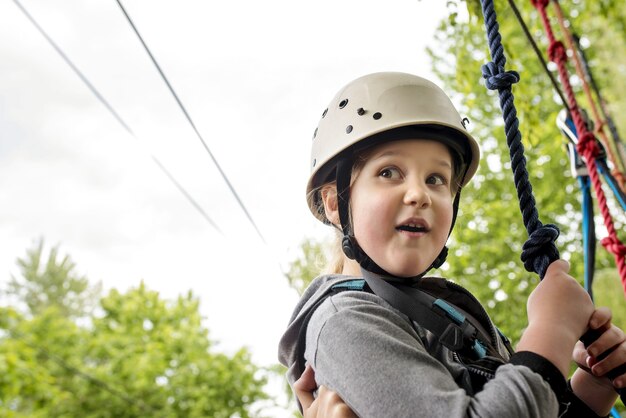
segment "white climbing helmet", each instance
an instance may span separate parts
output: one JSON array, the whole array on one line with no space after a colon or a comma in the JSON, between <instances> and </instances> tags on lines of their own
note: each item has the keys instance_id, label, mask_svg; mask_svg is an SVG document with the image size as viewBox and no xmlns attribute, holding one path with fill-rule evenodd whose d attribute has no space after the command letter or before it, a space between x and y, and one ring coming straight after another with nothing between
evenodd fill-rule
<instances>
[{"instance_id":1,"label":"white climbing helmet","mask_svg":"<svg viewBox=\"0 0 626 418\"><path fill-rule=\"evenodd\" d=\"M440 140L460 154L465 173L461 179L461 186L466 185L478 168L480 155L478 143L466 130L462 119L449 98L437 85L423 78L411 74L395 72L382 72L366 75L353 81L340 90L323 113L318 126L314 133L310 163L311 172L307 186L307 198L310 209L318 219L327 222L323 213L319 213L318 193L311 193L318 187L330 180L334 176L337 158L347 151L364 146L395 139L424 138ZM418 127L409 134L386 135L387 132L397 132L404 127Z\"/></svg>"}]
</instances>

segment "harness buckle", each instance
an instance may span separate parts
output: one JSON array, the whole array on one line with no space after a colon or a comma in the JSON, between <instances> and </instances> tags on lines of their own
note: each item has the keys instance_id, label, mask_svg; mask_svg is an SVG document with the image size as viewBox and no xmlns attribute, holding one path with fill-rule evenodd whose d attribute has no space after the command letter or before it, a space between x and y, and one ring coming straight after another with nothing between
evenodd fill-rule
<instances>
[{"instance_id":1,"label":"harness buckle","mask_svg":"<svg viewBox=\"0 0 626 418\"><path fill-rule=\"evenodd\" d=\"M451 350L456 352L464 348L464 339L463 332L459 326L451 322L443 333L439 338L439 342L446 347Z\"/></svg>"},{"instance_id":2,"label":"harness buckle","mask_svg":"<svg viewBox=\"0 0 626 418\"><path fill-rule=\"evenodd\" d=\"M445 316L452 320L439 339L442 344L453 351L458 351L464 348L471 350L478 358L482 358L487 354L487 350L483 342L477 337L478 331L467 319L464 315L442 299L436 299L433 303L433 307L443 312Z\"/></svg>"}]
</instances>

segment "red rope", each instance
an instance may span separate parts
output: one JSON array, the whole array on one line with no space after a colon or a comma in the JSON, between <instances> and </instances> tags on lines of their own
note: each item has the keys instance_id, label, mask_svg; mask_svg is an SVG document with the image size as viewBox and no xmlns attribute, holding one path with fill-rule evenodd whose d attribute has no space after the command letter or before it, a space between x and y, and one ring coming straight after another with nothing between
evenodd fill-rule
<instances>
[{"instance_id":1,"label":"red rope","mask_svg":"<svg viewBox=\"0 0 626 418\"><path fill-rule=\"evenodd\" d=\"M605 124L605 120L601 117L592 94L590 86L586 79L580 57L576 49L571 33L568 28L561 8L558 0L553 0L552 2L558 21L567 44L572 53L571 56L574 62L577 75L581 81L584 92L592 112L595 125L595 133L603 144L614 167L611 172L619 184L620 189L626 193L626 178L624 175L624 165L621 157L614 142L609 141L604 129Z\"/></svg>"},{"instance_id":2,"label":"red rope","mask_svg":"<svg viewBox=\"0 0 626 418\"><path fill-rule=\"evenodd\" d=\"M551 61L557 65L560 80L568 101L567 106L575 124L579 140L577 147L578 153L583 156L598 200L598 205L603 216L604 224L609 235L601 241L602 245L613 254L617 265L624 291L626 296L626 248L618 238L602 187L595 160L600 151L594 134L588 130L583 118L572 87L569 80L569 74L566 66L567 58L566 50L563 44L555 38L546 10L549 0L530 0L534 7L539 11L547 37L549 41L548 55Z\"/></svg>"}]
</instances>

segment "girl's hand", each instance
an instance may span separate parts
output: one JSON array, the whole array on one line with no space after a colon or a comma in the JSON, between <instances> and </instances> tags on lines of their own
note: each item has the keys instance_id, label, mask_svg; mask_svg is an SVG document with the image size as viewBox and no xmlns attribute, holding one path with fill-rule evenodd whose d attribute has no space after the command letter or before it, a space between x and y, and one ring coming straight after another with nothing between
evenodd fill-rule
<instances>
[{"instance_id":1,"label":"girl's hand","mask_svg":"<svg viewBox=\"0 0 626 418\"><path fill-rule=\"evenodd\" d=\"M313 393L317 388L317 384L315 380L315 374L313 368L309 365L307 365L300 378L295 382L293 386L295 394L302 406L304 415L306 415L307 411L311 406L315 400Z\"/></svg>"},{"instance_id":2,"label":"girl's hand","mask_svg":"<svg viewBox=\"0 0 626 418\"><path fill-rule=\"evenodd\" d=\"M587 328L591 316L594 311L593 301L584 289L574 278L569 275L569 264L563 260L556 260L550 264L542 281L538 284L529 297L527 304L529 326L541 326L551 328L556 331L568 333L571 340L572 347L583 334Z\"/></svg>"},{"instance_id":3,"label":"girl's hand","mask_svg":"<svg viewBox=\"0 0 626 418\"><path fill-rule=\"evenodd\" d=\"M575 348L573 354L574 361L583 369L594 376L603 379L607 385L617 388L621 388L626 387L626 373L616 376L612 376L612 382L606 376L610 371L626 363L626 334L619 328L611 323L612 317L612 313L609 308L603 307L595 310L590 319L589 324L589 330L595 330L600 336L585 349L582 343L578 343Z\"/></svg>"},{"instance_id":4,"label":"girl's hand","mask_svg":"<svg viewBox=\"0 0 626 418\"><path fill-rule=\"evenodd\" d=\"M303 408L303 414L304 418L358 418L353 412L343 401L336 392L334 392L324 386L320 386L317 398L313 397L313 392L317 387L314 376L314 371L311 366L307 366L303 374L294 384L295 393Z\"/></svg>"},{"instance_id":5,"label":"girl's hand","mask_svg":"<svg viewBox=\"0 0 626 418\"><path fill-rule=\"evenodd\" d=\"M624 387L626 382L626 374L622 374L616 377L612 381L605 375L617 367L626 363L626 336L623 331L611 323L612 313L608 308L597 308L589 320L589 330L593 330L600 336L586 348L581 341L577 343L573 352L573 358L579 367L571 378L572 389L576 396L584 402L599 415L603 416L608 414L617 397L615 389Z\"/></svg>"},{"instance_id":6,"label":"girl's hand","mask_svg":"<svg viewBox=\"0 0 626 418\"><path fill-rule=\"evenodd\" d=\"M594 311L592 300L579 283L568 274L570 264L560 259L550 264L544 278L533 291L528 299L527 308L529 324L517 347L518 351L530 351L540 355L552 362L561 372L565 376L569 375L570 355L576 343L586 330L591 316Z\"/></svg>"}]
</instances>

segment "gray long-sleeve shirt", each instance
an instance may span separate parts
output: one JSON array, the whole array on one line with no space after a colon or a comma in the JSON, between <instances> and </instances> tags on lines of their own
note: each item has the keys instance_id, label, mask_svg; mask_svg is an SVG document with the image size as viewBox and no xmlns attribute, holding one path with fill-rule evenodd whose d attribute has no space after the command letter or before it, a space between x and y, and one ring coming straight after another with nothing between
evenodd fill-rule
<instances>
[{"instance_id":1,"label":"gray long-sleeve shirt","mask_svg":"<svg viewBox=\"0 0 626 418\"><path fill-rule=\"evenodd\" d=\"M452 352L438 342L437 338L376 295L361 291L345 291L326 298L313 312L306 330L305 360L313 367L318 385L324 385L336 391L359 417L558 417L559 403L553 390L544 377L525 365L506 364L499 367L494 377L476 394L471 386L467 369L460 363ZM299 377L296 365L298 335L306 316L319 299L324 297L330 287L353 277L330 275L317 278L305 292L280 343L279 356L281 363L289 367L288 378L291 384ZM422 278L432 295L450 300L466 314L482 307L458 305L459 301L476 301L467 291L445 285L447 280L432 278ZM490 320L480 321L470 315L473 321L493 335L497 335ZM506 360L509 356L498 337L491 341Z\"/></svg>"}]
</instances>

